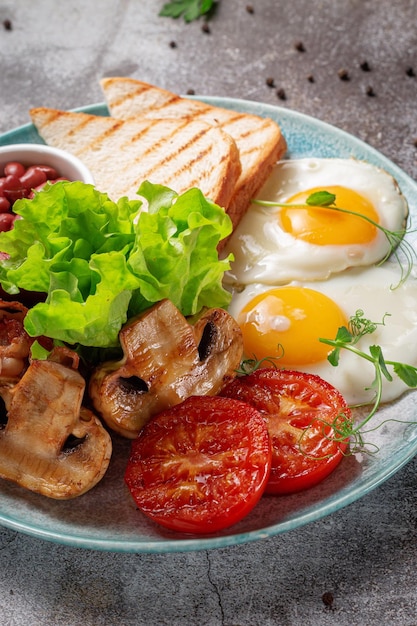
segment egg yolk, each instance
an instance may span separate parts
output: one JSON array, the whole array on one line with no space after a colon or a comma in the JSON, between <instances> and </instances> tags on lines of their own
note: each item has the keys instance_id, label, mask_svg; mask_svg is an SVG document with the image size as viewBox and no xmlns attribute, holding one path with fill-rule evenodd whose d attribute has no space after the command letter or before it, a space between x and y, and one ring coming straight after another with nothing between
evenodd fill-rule
<instances>
[{"instance_id":1,"label":"egg yolk","mask_svg":"<svg viewBox=\"0 0 417 626\"><path fill-rule=\"evenodd\" d=\"M348 323L346 316L335 302L323 294L308 288L292 286L285 286L272 289L255 297L245 305L238 317L238 322L242 331L245 355L249 358L263 359L268 357L279 358L278 364L284 366L305 365L325 360L331 350L329 346L319 341L319 337L334 339L338 329Z\"/></svg>"},{"instance_id":2,"label":"egg yolk","mask_svg":"<svg viewBox=\"0 0 417 626\"><path fill-rule=\"evenodd\" d=\"M334 206L360 215L354 215L334 210L330 207L319 207L313 206L303 207L283 207L281 214L282 228L295 237L317 245L331 245L364 244L371 242L377 234L377 227L363 217L368 218L374 222L379 223L378 214L370 201L355 191L341 186L327 186L315 188L300 192L287 199L285 203L305 205L307 199L312 193L324 190L335 195Z\"/></svg>"}]
</instances>

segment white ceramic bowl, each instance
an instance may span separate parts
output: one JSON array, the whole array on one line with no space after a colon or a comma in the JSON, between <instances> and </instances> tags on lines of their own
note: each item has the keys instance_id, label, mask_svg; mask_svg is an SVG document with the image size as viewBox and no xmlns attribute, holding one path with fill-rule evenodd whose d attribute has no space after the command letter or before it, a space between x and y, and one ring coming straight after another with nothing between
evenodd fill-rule
<instances>
[{"instance_id":1,"label":"white ceramic bowl","mask_svg":"<svg viewBox=\"0 0 417 626\"><path fill-rule=\"evenodd\" d=\"M94 180L91 173L81 160L66 151L41 144L25 143L21 144L16 144L0 146L0 172L2 172L4 167L8 162L15 161L22 163L26 167L33 165L47 165L52 167L58 172L60 176L72 181L78 180L87 183L94 184Z\"/></svg>"}]
</instances>

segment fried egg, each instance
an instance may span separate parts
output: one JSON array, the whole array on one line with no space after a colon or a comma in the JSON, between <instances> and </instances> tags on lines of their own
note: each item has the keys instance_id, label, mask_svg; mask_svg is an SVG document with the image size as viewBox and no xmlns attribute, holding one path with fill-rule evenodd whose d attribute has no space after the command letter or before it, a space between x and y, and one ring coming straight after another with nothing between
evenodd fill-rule
<instances>
[{"instance_id":1,"label":"fried egg","mask_svg":"<svg viewBox=\"0 0 417 626\"><path fill-rule=\"evenodd\" d=\"M272 174L258 195L257 199L296 205L291 207L263 206L253 203L230 239L226 252L234 254L234 260L225 278L226 283L245 285L258 282L269 284L284 284L293 280L322 280L349 267L372 265L384 259L391 251L390 243L381 228L397 232L405 228L408 212L408 205L393 177L383 170L365 162L352 159L333 159L305 158L278 162ZM357 213L361 216L335 210L329 207L305 207L306 199L316 191L326 191L335 195L335 206L346 211Z\"/></svg>"},{"instance_id":2,"label":"fried egg","mask_svg":"<svg viewBox=\"0 0 417 626\"><path fill-rule=\"evenodd\" d=\"M362 336L356 346L360 350L369 354L369 346L379 345L386 361L396 361L417 367L417 278L411 275L405 283L400 282L398 266L387 262L383 267L352 268L325 281L303 282L293 281L287 285L273 287L263 284L254 284L233 295L229 311L239 323L243 336L245 357L259 359L276 357L276 366L317 374L337 388L349 404L367 403L372 401L375 392L369 389L375 377L374 365L347 350L341 349L339 364L334 367L326 358L333 348L319 341L319 338L334 339L340 326L348 326L348 321L359 310L363 310L363 317L377 324L373 333ZM384 381L382 402L387 402L397 398L408 388L394 373L392 382Z\"/></svg>"}]
</instances>

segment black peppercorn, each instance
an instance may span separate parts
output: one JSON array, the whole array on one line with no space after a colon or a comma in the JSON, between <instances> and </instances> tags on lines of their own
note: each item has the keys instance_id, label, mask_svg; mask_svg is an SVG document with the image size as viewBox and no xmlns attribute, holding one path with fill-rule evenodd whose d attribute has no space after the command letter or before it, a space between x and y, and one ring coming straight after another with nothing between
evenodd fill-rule
<instances>
[{"instance_id":1,"label":"black peppercorn","mask_svg":"<svg viewBox=\"0 0 417 626\"><path fill-rule=\"evenodd\" d=\"M281 100L286 100L286 94L284 89L283 88L279 88L276 93L277 97Z\"/></svg>"},{"instance_id":2,"label":"black peppercorn","mask_svg":"<svg viewBox=\"0 0 417 626\"><path fill-rule=\"evenodd\" d=\"M322 600L326 607L331 607L333 604L334 598L332 593L330 592L324 592L322 596Z\"/></svg>"},{"instance_id":3,"label":"black peppercorn","mask_svg":"<svg viewBox=\"0 0 417 626\"><path fill-rule=\"evenodd\" d=\"M348 71L345 69L341 69L338 71L338 75L341 80L345 81L349 81L350 79L350 77Z\"/></svg>"}]
</instances>

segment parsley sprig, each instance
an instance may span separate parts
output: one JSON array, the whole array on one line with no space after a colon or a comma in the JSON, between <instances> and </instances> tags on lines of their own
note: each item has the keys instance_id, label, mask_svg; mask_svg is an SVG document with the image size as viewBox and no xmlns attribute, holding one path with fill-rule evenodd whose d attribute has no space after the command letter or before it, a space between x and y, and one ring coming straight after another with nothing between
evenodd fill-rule
<instances>
[{"instance_id":1,"label":"parsley sprig","mask_svg":"<svg viewBox=\"0 0 417 626\"><path fill-rule=\"evenodd\" d=\"M324 208L359 217L370 223L384 234L389 244L389 248L385 256L379 261L378 265L381 265L393 254L400 267L401 271L399 285L405 282L410 275L415 261L417 257L417 253L411 244L404 237L408 231L405 227L397 231L392 231L384 227L367 216L357 212L336 206L336 195L324 190L320 190L309 195L304 204L281 203L272 201L253 200L254 203L263 206L275 206L284 208L291 207L305 208L308 207L317 207ZM400 257L399 250L403 251L404 261Z\"/></svg>"},{"instance_id":2,"label":"parsley sprig","mask_svg":"<svg viewBox=\"0 0 417 626\"><path fill-rule=\"evenodd\" d=\"M364 312L358 309L348 322L348 327L343 326L338 329L335 339L319 338L321 342L333 347L332 351L328 356L328 361L334 366L338 366L341 350L345 349L351 352L373 364L375 372L375 376L368 390L374 390L374 396L369 413L357 424L340 433L341 437L351 436L356 437L362 442L363 429L376 413L382 401L383 379L392 382L393 376L388 369L389 365L394 373L410 388L417 388L417 368L413 366L396 361L384 359L381 346L377 345L371 345L368 353L356 347L359 341L363 336L374 333L379 325L385 325L385 318L390 314L385 314L381 322L375 323L364 317Z\"/></svg>"},{"instance_id":3,"label":"parsley sprig","mask_svg":"<svg viewBox=\"0 0 417 626\"><path fill-rule=\"evenodd\" d=\"M165 4L159 14L160 16L171 17L176 19L182 16L187 23L198 19L200 16L208 14L214 6L216 0L169 0L171 1Z\"/></svg>"}]
</instances>

